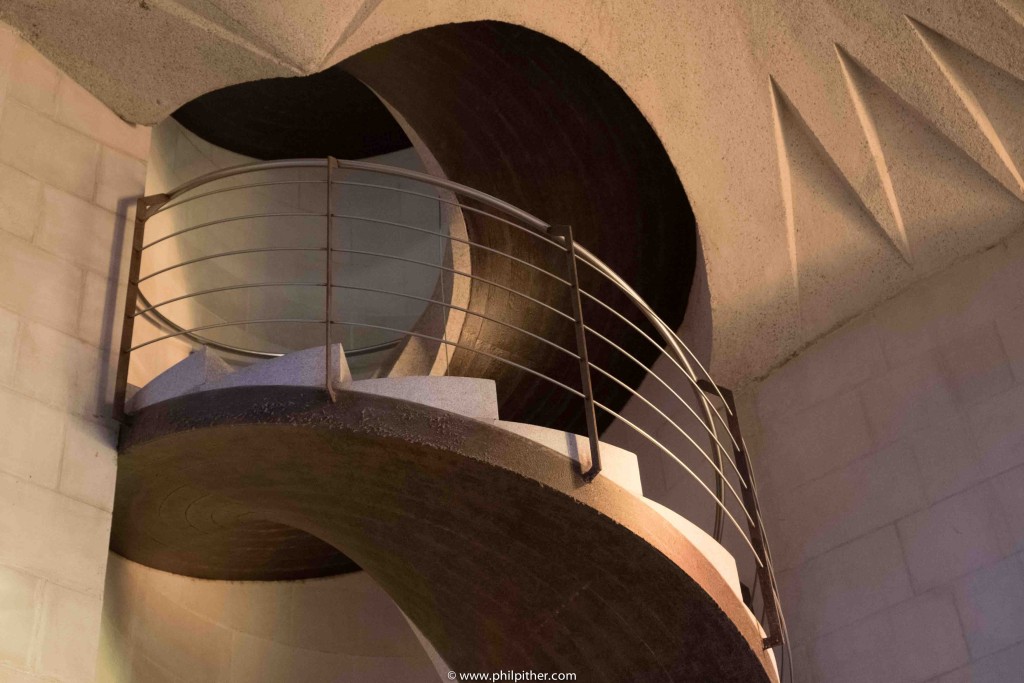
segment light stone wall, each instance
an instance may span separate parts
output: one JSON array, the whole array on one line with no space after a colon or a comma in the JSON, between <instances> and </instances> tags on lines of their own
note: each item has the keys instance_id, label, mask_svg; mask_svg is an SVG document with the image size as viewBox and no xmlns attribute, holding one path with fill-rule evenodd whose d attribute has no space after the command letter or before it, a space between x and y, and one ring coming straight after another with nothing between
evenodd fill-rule
<instances>
[{"instance_id":1,"label":"light stone wall","mask_svg":"<svg viewBox=\"0 0 1024 683\"><path fill-rule=\"evenodd\" d=\"M1024 667L1024 237L1018 235L928 278L867 315L830 334L744 392L741 416L761 480L766 526L773 542L784 604L796 650L797 680L816 683L906 681L997 683L1020 680Z\"/></svg>"},{"instance_id":2,"label":"light stone wall","mask_svg":"<svg viewBox=\"0 0 1024 683\"><path fill-rule=\"evenodd\" d=\"M395 683L421 683L439 680L433 664L400 610L365 572L309 581L238 582L198 580L154 570L111 554L107 582L97 683L207 681L221 683L277 683L281 681L387 681Z\"/></svg>"},{"instance_id":3,"label":"light stone wall","mask_svg":"<svg viewBox=\"0 0 1024 683\"><path fill-rule=\"evenodd\" d=\"M114 367L110 353L126 275L126 241L135 199L143 189L150 130L125 123L4 26L0 24L0 681L92 681L96 658L116 467L116 425L108 417Z\"/></svg>"}]
</instances>

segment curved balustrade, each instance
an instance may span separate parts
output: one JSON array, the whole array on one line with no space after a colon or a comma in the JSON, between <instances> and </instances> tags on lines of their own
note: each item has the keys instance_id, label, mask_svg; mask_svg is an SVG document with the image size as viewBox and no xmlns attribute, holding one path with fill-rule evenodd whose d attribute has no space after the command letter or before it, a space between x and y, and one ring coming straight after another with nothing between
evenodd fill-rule
<instances>
[{"instance_id":1,"label":"curved balustrade","mask_svg":"<svg viewBox=\"0 0 1024 683\"><path fill-rule=\"evenodd\" d=\"M494 197L450 181L404 169L330 158L255 163L204 175L167 193L139 199L114 407L123 418L131 362L136 354L163 344L202 345L238 363L340 341L349 360L367 358L360 371L376 376L394 374L415 341L422 345L414 375L455 373L451 354L478 355L544 381L552 390L573 397L585 420L592 449L580 457L580 474L589 480L600 471L599 415L635 435L630 450L645 448L684 475L713 512L705 530L721 543L732 543L736 558L750 557L747 604L762 619L766 647L778 648L777 657L785 674L787 636L752 476L730 393L714 384L701 362L628 284L574 239L571 228L549 224ZM556 354L561 362L533 363L530 356L509 351L515 344L487 346L464 340L460 328L470 323L496 326L517 343L536 345ZM488 231L509 231L530 237L530 249L511 254L497 241L454 230L441 218L448 211L479 218ZM406 201L436 208L437 220L413 224L396 208ZM501 277L483 277L472 265L477 258L502 259ZM509 299L498 309L479 306L473 286ZM380 310L402 305L406 318L383 319L365 302L374 301ZM666 359L666 372L656 372L638 355ZM416 287L402 289L405 275L419 272ZM377 193L376 203L357 202L359 193ZM642 388L635 381L638 371L656 391ZM628 410L607 397L628 397ZM138 333L137 322L145 321L148 333ZM228 213L216 216L211 206Z\"/></svg>"}]
</instances>

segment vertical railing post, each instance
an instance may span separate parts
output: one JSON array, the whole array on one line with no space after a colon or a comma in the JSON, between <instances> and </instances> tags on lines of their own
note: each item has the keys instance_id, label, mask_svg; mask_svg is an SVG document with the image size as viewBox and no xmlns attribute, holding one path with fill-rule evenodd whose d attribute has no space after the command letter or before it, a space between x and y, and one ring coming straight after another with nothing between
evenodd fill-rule
<instances>
[{"instance_id":1,"label":"vertical railing post","mask_svg":"<svg viewBox=\"0 0 1024 683\"><path fill-rule=\"evenodd\" d=\"M757 553L760 564L757 570L758 580L761 585L767 634L763 644L766 650L783 644L781 614L776 598L776 586L764 536L758 501L750 467L749 459L742 436L734 396L731 390L715 385L705 380L698 380L698 386L706 391L712 390L722 398L728 411L728 426L735 444L733 448L737 472L748 485L741 489L743 504L753 522L748 524L751 543Z\"/></svg>"},{"instance_id":2,"label":"vertical railing post","mask_svg":"<svg viewBox=\"0 0 1024 683\"><path fill-rule=\"evenodd\" d=\"M590 460L589 467L584 466L582 453L580 457L580 472L587 481L593 480L601 470L600 446L590 368L586 340L586 330L584 324L575 250L571 226L552 226L552 234L563 238L566 251L568 277L570 284L570 297L573 310L582 389L584 397L584 410L590 446Z\"/></svg>"},{"instance_id":3,"label":"vertical railing post","mask_svg":"<svg viewBox=\"0 0 1024 683\"><path fill-rule=\"evenodd\" d=\"M146 222L155 210L168 201L168 196L162 194L143 197L137 200L130 256L128 277L115 383L115 392L113 404L113 417L119 421L125 421L126 415L127 387L136 310L139 291L139 280Z\"/></svg>"},{"instance_id":4,"label":"vertical railing post","mask_svg":"<svg viewBox=\"0 0 1024 683\"><path fill-rule=\"evenodd\" d=\"M325 387L331 402L336 402L336 396L333 386L332 319L333 297L333 270L332 265L333 245L332 234L333 212L332 202L333 196L333 170L337 163L335 157L327 156L326 217L325 302Z\"/></svg>"}]
</instances>

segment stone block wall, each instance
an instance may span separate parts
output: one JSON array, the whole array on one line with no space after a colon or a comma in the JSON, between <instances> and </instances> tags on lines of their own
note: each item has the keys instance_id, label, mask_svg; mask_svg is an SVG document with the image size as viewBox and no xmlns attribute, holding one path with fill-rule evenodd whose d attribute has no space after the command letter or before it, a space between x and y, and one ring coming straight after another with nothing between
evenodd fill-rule
<instances>
[{"instance_id":1,"label":"stone block wall","mask_svg":"<svg viewBox=\"0 0 1024 683\"><path fill-rule=\"evenodd\" d=\"M742 394L741 416L761 480L763 504L780 574L781 591L796 650L797 680L814 683L916 681L993 683L1019 680L1024 667L1024 238L1017 236L937 273L873 311L825 337Z\"/></svg>"},{"instance_id":2,"label":"stone block wall","mask_svg":"<svg viewBox=\"0 0 1024 683\"><path fill-rule=\"evenodd\" d=\"M143 190L150 130L125 123L4 26L0 25L0 681L92 681L96 660L116 465L116 429L108 414L114 368L109 350L113 343L126 274L126 253L135 199Z\"/></svg>"},{"instance_id":3,"label":"stone block wall","mask_svg":"<svg viewBox=\"0 0 1024 683\"><path fill-rule=\"evenodd\" d=\"M111 553L104 604L104 620L96 683L207 681L275 683L281 681L381 681L417 683L440 680L431 661L408 622L388 595L364 572L306 581L237 582L200 580L150 569Z\"/></svg>"}]
</instances>

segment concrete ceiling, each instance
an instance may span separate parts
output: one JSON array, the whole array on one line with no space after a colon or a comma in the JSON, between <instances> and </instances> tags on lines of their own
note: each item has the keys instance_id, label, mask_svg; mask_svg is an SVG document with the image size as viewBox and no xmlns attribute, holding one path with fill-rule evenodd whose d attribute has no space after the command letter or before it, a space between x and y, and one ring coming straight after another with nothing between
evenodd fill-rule
<instances>
[{"instance_id":1,"label":"concrete ceiling","mask_svg":"<svg viewBox=\"0 0 1024 683\"><path fill-rule=\"evenodd\" d=\"M0 17L128 120L151 125L201 93L241 81L314 72L396 36L439 24L490 19L523 25L564 42L602 68L625 90L659 135L685 187L697 217L706 265L713 321L713 370L722 381L736 384L762 374L817 337L924 276L1001 240L1024 224L1024 0L804 0L717 0L621 2L521 0L517 3L396 0L270 2L254 0L94 0L7 0L0 8Z\"/></svg>"}]
</instances>

